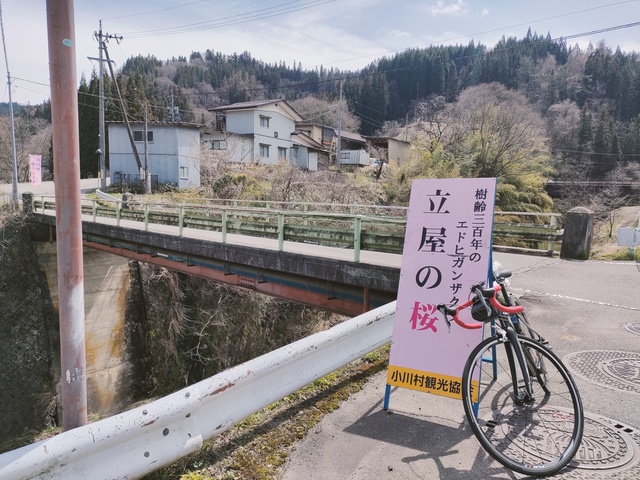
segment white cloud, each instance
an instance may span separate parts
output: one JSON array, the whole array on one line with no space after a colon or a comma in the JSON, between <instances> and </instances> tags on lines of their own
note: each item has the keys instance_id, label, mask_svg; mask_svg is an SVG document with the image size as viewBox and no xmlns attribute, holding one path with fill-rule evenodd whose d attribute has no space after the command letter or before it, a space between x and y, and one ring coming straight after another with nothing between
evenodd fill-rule
<instances>
[{"instance_id":1,"label":"white cloud","mask_svg":"<svg viewBox=\"0 0 640 480\"><path fill-rule=\"evenodd\" d=\"M455 0L451 2L444 0L437 0L435 6L430 7L429 11L433 16L446 15L463 15L469 12L466 4L464 0Z\"/></svg>"}]
</instances>

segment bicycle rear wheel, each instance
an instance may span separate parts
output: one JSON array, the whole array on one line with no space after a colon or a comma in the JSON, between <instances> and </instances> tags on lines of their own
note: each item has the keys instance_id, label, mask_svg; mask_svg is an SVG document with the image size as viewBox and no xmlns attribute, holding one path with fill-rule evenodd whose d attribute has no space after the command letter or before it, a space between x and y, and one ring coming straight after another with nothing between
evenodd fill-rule
<instances>
[{"instance_id":1,"label":"bicycle rear wheel","mask_svg":"<svg viewBox=\"0 0 640 480\"><path fill-rule=\"evenodd\" d=\"M516 400L517 393L511 373L516 371L518 388L523 384L522 373L516 362L515 369L510 365L507 351L510 347L509 342L503 343L498 337L490 337L477 346L471 354L464 369L462 381L462 396L465 412L470 425L479 442L492 457L508 468L525 475L542 476L554 474L570 463L579 448L583 433L584 417L581 400L574 382L566 368L554 353L545 346L526 337L519 337L528 364L532 358L542 358L546 369L545 376L531 375L533 399L529 401ZM497 375L494 379L494 367L491 358L495 360ZM477 415L473 405L477 395Z\"/></svg>"}]
</instances>

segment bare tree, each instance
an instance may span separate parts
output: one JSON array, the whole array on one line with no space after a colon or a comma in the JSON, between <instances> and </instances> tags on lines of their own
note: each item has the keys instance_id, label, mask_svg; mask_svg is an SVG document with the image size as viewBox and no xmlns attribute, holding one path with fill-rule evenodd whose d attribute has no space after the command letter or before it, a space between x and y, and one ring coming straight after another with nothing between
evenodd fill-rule
<instances>
[{"instance_id":1,"label":"bare tree","mask_svg":"<svg viewBox=\"0 0 640 480\"><path fill-rule=\"evenodd\" d=\"M626 206L629 201L629 196L623 193L623 184L632 181L640 180L640 164L636 163L618 167L607 174L606 181L610 183L592 197L590 207L594 212L596 220L606 223L608 238L612 238L615 226L618 220L620 208Z\"/></svg>"},{"instance_id":2,"label":"bare tree","mask_svg":"<svg viewBox=\"0 0 640 480\"><path fill-rule=\"evenodd\" d=\"M513 90L509 90L501 84L491 83L468 88L462 92L457 102L452 106L448 116L453 132L448 139L446 147L456 155L460 162L465 176L494 177L539 173L543 172L549 161L548 140L543 119L528 102L523 94Z\"/></svg>"},{"instance_id":3,"label":"bare tree","mask_svg":"<svg viewBox=\"0 0 640 480\"><path fill-rule=\"evenodd\" d=\"M310 96L290 101L291 106L307 121L322 125L334 127L338 127L338 121L339 101L331 102ZM344 130L354 132L359 131L360 125L360 121L348 108L346 100L343 100L341 115L341 125Z\"/></svg>"}]
</instances>

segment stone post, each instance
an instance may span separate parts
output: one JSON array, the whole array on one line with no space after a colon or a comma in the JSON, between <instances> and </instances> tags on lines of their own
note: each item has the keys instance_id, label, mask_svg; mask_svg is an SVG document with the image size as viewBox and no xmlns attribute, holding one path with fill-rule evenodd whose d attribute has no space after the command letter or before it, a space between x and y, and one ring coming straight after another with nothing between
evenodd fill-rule
<instances>
[{"instance_id":1,"label":"stone post","mask_svg":"<svg viewBox=\"0 0 640 480\"><path fill-rule=\"evenodd\" d=\"M567 212L565 220L565 224L561 248L560 257L566 259L574 259L585 260L589 258L592 238L593 234L593 212L585 207L575 207Z\"/></svg>"},{"instance_id":2,"label":"stone post","mask_svg":"<svg viewBox=\"0 0 640 480\"><path fill-rule=\"evenodd\" d=\"M27 192L26 192L22 194L23 213L28 214L33 212L33 200L34 196L33 193Z\"/></svg>"}]
</instances>

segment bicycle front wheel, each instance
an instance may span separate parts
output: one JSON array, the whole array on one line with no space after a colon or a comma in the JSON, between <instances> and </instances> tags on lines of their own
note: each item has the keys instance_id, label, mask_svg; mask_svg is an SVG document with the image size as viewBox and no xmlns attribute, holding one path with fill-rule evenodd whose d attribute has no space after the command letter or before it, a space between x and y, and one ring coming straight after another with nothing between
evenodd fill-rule
<instances>
[{"instance_id":1,"label":"bicycle front wheel","mask_svg":"<svg viewBox=\"0 0 640 480\"><path fill-rule=\"evenodd\" d=\"M479 442L490 455L504 466L525 475L542 476L554 474L570 463L579 448L583 432L584 416L580 397L574 382L566 368L557 356L545 346L526 337L519 337L525 356L525 363L529 363L529 358L541 358L545 366L545 375L531 375L532 398L523 399L521 392L524 382L523 375L516 359L509 354L510 344L495 336L482 341L471 354L464 369L462 381L462 396L465 412L470 425Z\"/></svg>"}]
</instances>

